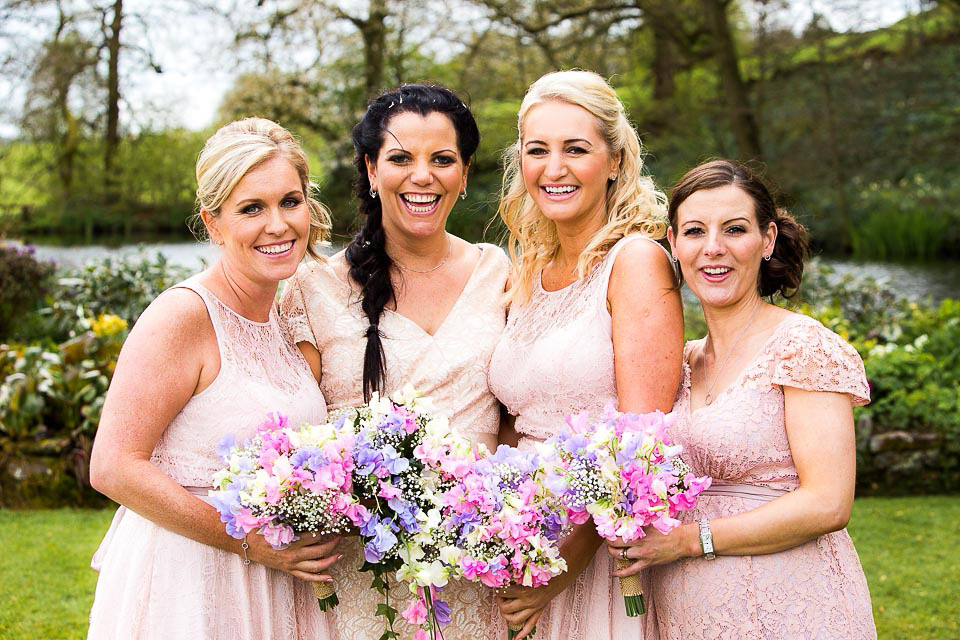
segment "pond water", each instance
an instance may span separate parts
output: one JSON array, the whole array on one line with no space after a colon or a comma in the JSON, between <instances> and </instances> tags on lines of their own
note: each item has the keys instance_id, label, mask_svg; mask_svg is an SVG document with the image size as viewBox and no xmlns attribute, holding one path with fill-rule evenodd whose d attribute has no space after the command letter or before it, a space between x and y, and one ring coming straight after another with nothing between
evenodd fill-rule
<instances>
[{"instance_id":1,"label":"pond water","mask_svg":"<svg viewBox=\"0 0 960 640\"><path fill-rule=\"evenodd\" d=\"M895 263L877 262L859 262L846 259L820 258L821 263L832 267L838 280L848 274L871 276L885 283L893 289L909 298L917 300L929 297L936 301L949 297L960 298L960 262ZM34 244L36 254L41 260L55 260L59 266L78 267L89 261L108 256L122 257L144 251L151 255L162 253L171 263L200 271L205 261L210 264L218 257L220 250L209 243L192 241L167 241L114 246L102 245L78 245ZM15 240L7 242L18 245L22 244Z\"/></svg>"}]
</instances>

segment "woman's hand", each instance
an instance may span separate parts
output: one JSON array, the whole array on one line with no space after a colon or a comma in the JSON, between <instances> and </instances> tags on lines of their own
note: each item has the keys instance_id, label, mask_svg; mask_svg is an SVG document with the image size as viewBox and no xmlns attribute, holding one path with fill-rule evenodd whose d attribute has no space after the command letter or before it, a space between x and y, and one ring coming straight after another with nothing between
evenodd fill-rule
<instances>
[{"instance_id":1,"label":"woman's hand","mask_svg":"<svg viewBox=\"0 0 960 640\"><path fill-rule=\"evenodd\" d=\"M578 578L593 559L602 541L591 524L576 525L571 534L563 540L560 551L567 564L568 570L553 578L545 585L538 587L526 587L514 585L498 590L496 601L502 617L513 627L523 625L515 640L520 640L529 635L539 619L545 606Z\"/></svg>"},{"instance_id":2,"label":"woman's hand","mask_svg":"<svg viewBox=\"0 0 960 640\"><path fill-rule=\"evenodd\" d=\"M333 554L342 537L319 536L313 532L299 533L300 539L292 543L285 550L274 550L262 535L252 534L247 537L248 549L247 556L250 560L271 568L286 572L302 580L310 582L332 582L332 577L324 572L342 557L342 554Z\"/></svg>"},{"instance_id":3,"label":"woman's hand","mask_svg":"<svg viewBox=\"0 0 960 640\"><path fill-rule=\"evenodd\" d=\"M531 635L547 604L569 586L576 577L566 572L555 577L545 585L538 587L526 587L514 585L497 590L496 603L500 611L501 615L511 628L521 628L514 640L521 640Z\"/></svg>"},{"instance_id":4,"label":"woman's hand","mask_svg":"<svg viewBox=\"0 0 960 640\"><path fill-rule=\"evenodd\" d=\"M630 566L613 572L613 576L624 577L634 575L648 567L670 563L682 558L700 555L699 528L696 523L687 523L664 535L652 527L645 528L645 536L634 541L627 542L619 538L607 544L609 554L618 559L625 559L633 562ZM622 553L626 549L626 558Z\"/></svg>"}]
</instances>

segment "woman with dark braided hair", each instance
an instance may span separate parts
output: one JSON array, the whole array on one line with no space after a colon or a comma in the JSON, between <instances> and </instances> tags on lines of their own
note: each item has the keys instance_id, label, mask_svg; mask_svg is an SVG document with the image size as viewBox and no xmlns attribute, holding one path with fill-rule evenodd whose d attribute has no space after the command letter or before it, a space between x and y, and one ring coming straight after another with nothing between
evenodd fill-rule
<instances>
[{"instance_id":1,"label":"woman with dark braided hair","mask_svg":"<svg viewBox=\"0 0 960 640\"><path fill-rule=\"evenodd\" d=\"M376 98L352 133L357 171L356 192L365 223L345 250L326 260L304 262L285 290L281 312L320 384L330 410L362 404L374 391L390 394L408 383L433 398L438 408L447 412L452 429L493 450L496 446L500 407L486 384L487 365L505 322L505 289L509 265L504 252L494 245L469 243L446 232L445 225L458 198L466 195L468 167L480 140L473 114L453 92L438 86L409 85ZM383 621L376 616L377 593L370 589L370 575L356 572L363 559L362 549L355 537L340 544L345 557L331 570L342 605L332 612L340 637L352 640L372 640L381 636ZM494 608L491 590L474 583L450 583L443 593L451 607L452 623L443 629L446 640L465 640L489 636ZM400 619L395 623L403 638L413 637L413 631ZM390 601L402 602L405 589L394 589Z\"/></svg>"}]
</instances>

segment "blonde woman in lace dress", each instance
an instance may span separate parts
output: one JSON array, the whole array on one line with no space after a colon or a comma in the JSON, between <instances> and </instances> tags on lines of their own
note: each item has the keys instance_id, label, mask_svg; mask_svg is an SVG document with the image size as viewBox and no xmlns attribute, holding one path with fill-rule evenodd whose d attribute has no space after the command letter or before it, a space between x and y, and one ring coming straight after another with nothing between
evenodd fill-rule
<instances>
[{"instance_id":1,"label":"blonde woman in lace dress","mask_svg":"<svg viewBox=\"0 0 960 640\"><path fill-rule=\"evenodd\" d=\"M639 140L612 88L599 75L576 70L548 74L530 86L519 111L519 141L508 150L508 165L500 214L510 231L510 248L515 261L509 322L494 354L489 372L490 386L515 419L514 434L504 431L504 441L517 437L522 448L562 430L565 416L582 411L600 412L609 403L625 411L670 410L680 379L683 336L682 310L670 259L655 239L663 236L666 226L663 196L643 173ZM570 569L541 588L510 587L497 598L503 621L520 630L518 637L529 637L535 625L537 638L575 640L656 638L652 617L628 618L617 581L611 577L614 562L590 525L582 525L563 541L562 552Z\"/></svg>"},{"instance_id":2,"label":"blonde woman in lace dress","mask_svg":"<svg viewBox=\"0 0 960 640\"><path fill-rule=\"evenodd\" d=\"M500 407L487 386L486 373L490 355L505 322L504 292L509 266L503 250L488 244L471 244L446 232L445 224L458 198L466 192L468 167L479 142L479 132L470 110L452 92L437 86L408 85L375 99L353 132L358 178L356 190L365 224L346 249L327 260L305 262L287 286L282 303L283 316L312 367L331 410L362 404L372 391L390 394L408 384L433 398L438 409L448 414L452 429L485 447L495 448ZM385 619L375 614L381 595L371 588L372 573L358 573L364 553L356 536L340 545L345 558L334 567L335 582L342 604L328 615L343 640L375 640L383 634ZM443 600L451 606L451 623L442 630L446 640L473 640L489 636L495 611L491 591L474 582L452 582L443 590ZM408 588L395 582L389 599L401 611L411 596ZM411 639L416 631L398 617L395 626L403 639Z\"/></svg>"},{"instance_id":3,"label":"blonde woman in lace dress","mask_svg":"<svg viewBox=\"0 0 960 640\"><path fill-rule=\"evenodd\" d=\"M99 639L262 640L268 638L321 640L330 634L309 583L328 580L336 542L306 536L282 551L274 551L261 535L249 535L245 542L230 537L207 496L215 472L223 465L216 450L225 437L250 438L269 411L281 411L294 423L325 420L325 402L302 355L279 326L274 300L279 282L293 274L305 252L329 229L329 216L310 195L309 171L304 153L288 131L265 119L247 119L224 126L208 140L197 162L199 212L213 242L224 250L212 267L163 293L144 311L123 346L104 407L92 455L90 474L93 487L122 504L92 564L100 573L90 618L89 637Z\"/></svg>"},{"instance_id":4,"label":"blonde woman in lace dress","mask_svg":"<svg viewBox=\"0 0 960 640\"><path fill-rule=\"evenodd\" d=\"M702 303L708 330L707 337L686 344L684 381L673 412L679 417L673 431L695 473L713 476L713 486L701 496L695 509L680 516L685 524L665 536L653 533L633 545L611 545L610 554L626 553L635 563L624 574L654 565L653 592L661 638L876 639L869 592L856 551L845 529L854 498L855 452L852 406L868 403L868 388L861 359L852 347L816 321L765 302L762 297L794 292L800 283L807 246L805 229L777 207L765 185L743 165L720 159L693 169L675 186L670 203L670 241L687 284Z\"/></svg>"}]
</instances>

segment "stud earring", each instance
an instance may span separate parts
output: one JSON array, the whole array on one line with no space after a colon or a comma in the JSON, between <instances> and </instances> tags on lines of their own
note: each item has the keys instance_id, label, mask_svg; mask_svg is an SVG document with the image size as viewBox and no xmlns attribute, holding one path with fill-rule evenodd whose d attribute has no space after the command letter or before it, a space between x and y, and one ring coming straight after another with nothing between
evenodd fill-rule
<instances>
[{"instance_id":1,"label":"stud earring","mask_svg":"<svg viewBox=\"0 0 960 640\"><path fill-rule=\"evenodd\" d=\"M609 179L611 181L616 181L618 178L618 174L610 174Z\"/></svg>"},{"instance_id":2,"label":"stud earring","mask_svg":"<svg viewBox=\"0 0 960 640\"><path fill-rule=\"evenodd\" d=\"M772 255L770 254L766 254L762 256L764 260L769 262L771 259Z\"/></svg>"}]
</instances>

